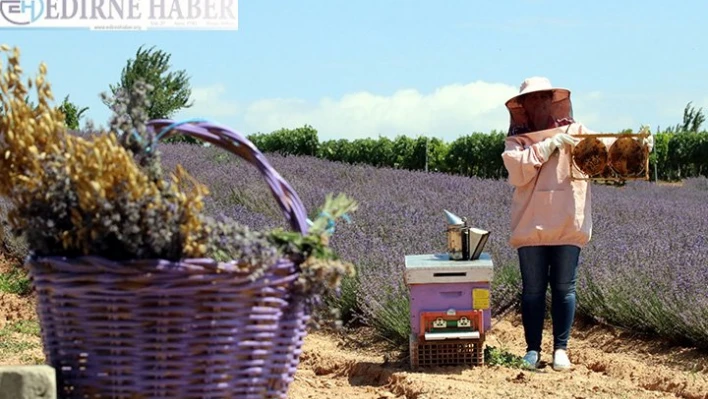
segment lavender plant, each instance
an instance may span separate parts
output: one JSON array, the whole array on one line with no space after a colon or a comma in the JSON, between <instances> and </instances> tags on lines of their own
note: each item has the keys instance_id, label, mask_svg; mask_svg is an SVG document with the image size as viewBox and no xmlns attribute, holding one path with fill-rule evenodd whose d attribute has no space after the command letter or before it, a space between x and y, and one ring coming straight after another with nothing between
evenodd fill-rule
<instances>
[{"instance_id":1,"label":"lavender plant","mask_svg":"<svg viewBox=\"0 0 708 399\"><path fill-rule=\"evenodd\" d=\"M296 288L298 293L314 303L321 294L336 290L342 277L352 275L353 265L340 261L329 245L331 230L329 225L356 208L356 203L344 195L327 198L308 235L287 233L280 229L253 229L225 215L213 217L204 212L204 201L209 195L209 189L192 176L180 165L176 165L168 179L163 175L160 153L154 132L146 128L148 102L150 86L138 81L130 92L120 92L112 99L104 98L113 108L109 131L85 136L70 133L64 123L64 113L50 104L53 99L44 64L40 65L38 77L23 84L18 50L2 45L0 50L8 54L8 65L0 80L2 115L0 125L0 194L10 201L9 222L17 235L24 235L31 250L37 256L101 256L114 260L157 258L172 260L207 257L236 265L255 280L281 257L290 257L300 265L302 272ZM25 99L33 85L37 90L38 106L30 106Z\"/></svg>"},{"instance_id":2,"label":"lavender plant","mask_svg":"<svg viewBox=\"0 0 708 399\"><path fill-rule=\"evenodd\" d=\"M26 86L21 82L22 70L19 63L19 50L15 48L8 56L8 66L0 81L4 113L0 122L2 158L0 162L0 193L10 199L13 206L8 215L12 227L26 235L29 245L36 254L72 256L95 254L117 259L156 257L171 259L200 254L194 236L199 224L202 198L206 191L198 184L186 190L179 185L187 175L181 168L173 175L173 182L150 178L133 159L134 153L120 144L114 134L104 134L85 139L67 133L62 112L49 104L53 99L50 86L46 79L46 67L41 64L38 77ZM33 84L37 87L38 105L32 108L24 100ZM2 46L2 51L10 53L8 46Z\"/></svg>"},{"instance_id":3,"label":"lavender plant","mask_svg":"<svg viewBox=\"0 0 708 399\"><path fill-rule=\"evenodd\" d=\"M343 313L352 313L359 320L375 327L384 334L407 346L409 330L408 295L403 279L404 255L445 251L445 219L442 209L448 209L459 215L468 217L473 224L493 231L486 250L492 255L495 267L492 295L493 313L499 314L517 303L520 291L517 255L509 245L509 213L512 189L506 182L441 174L377 168L370 166L341 164L311 157L269 155L270 162L296 189L308 209L317 204L327 192L352 192L360 205L355 217L331 238L331 245L341 258L357 265L356 277L344 277L338 306ZM682 186L666 186L645 182L631 182L622 188L593 185L593 240L582 252L578 290L579 312L602 321L708 346L708 244L708 209L705 205L705 182L697 181ZM235 157L220 158L216 148L195 148L184 145L164 145L162 151L165 171L183 163L201 181L209 181L213 195L205 200L205 212L214 215L223 212L249 226L286 227L283 217L264 200L269 194L256 170Z\"/></svg>"}]
</instances>

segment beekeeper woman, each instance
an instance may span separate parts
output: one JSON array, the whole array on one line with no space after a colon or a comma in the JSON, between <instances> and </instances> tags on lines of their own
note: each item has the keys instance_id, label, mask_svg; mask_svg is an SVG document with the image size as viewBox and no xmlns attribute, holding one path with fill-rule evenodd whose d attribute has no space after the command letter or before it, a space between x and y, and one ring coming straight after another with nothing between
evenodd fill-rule
<instances>
[{"instance_id":1,"label":"beekeeper woman","mask_svg":"<svg viewBox=\"0 0 708 399\"><path fill-rule=\"evenodd\" d=\"M571 135L593 133L574 120L569 89L553 87L547 78L533 77L523 81L518 94L505 103L510 115L510 124L502 158L508 173L508 181L514 188L511 209L511 230L510 245L517 250L522 278L522 320L528 353L523 358L528 368L536 368L540 363L543 325L546 308L546 290L550 282L552 298L551 309L553 336L553 369L561 370L570 368L571 363L566 352L576 309L576 279L580 250L590 241L592 230L590 185L584 180L571 181L569 174L569 159L575 139Z\"/></svg>"}]
</instances>

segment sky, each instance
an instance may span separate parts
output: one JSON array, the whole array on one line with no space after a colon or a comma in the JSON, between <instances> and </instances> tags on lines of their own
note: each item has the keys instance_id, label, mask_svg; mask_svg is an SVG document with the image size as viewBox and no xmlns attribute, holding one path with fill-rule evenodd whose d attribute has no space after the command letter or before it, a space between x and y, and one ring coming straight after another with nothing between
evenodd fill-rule
<instances>
[{"instance_id":1,"label":"sky","mask_svg":"<svg viewBox=\"0 0 708 399\"><path fill-rule=\"evenodd\" d=\"M141 45L170 52L173 70L187 70L192 88L193 107L180 111L173 119L199 117L213 120L246 134L310 125L318 130L319 139L410 136L424 135L449 141L466 134L508 128L508 116L503 103L517 92L524 77L541 76L549 78L554 85L571 89L575 118L597 132L613 132L646 124L656 128L680 123L686 103L708 108L708 23L708 2L612 1L505 0L497 2L473 0L357 0L242 0L238 2L238 31L107 31L10 28L0 19L0 43L20 47L25 73L35 75L40 62L45 62L57 103L69 94L71 102L90 108L85 115L96 124L105 126L111 113L98 96L119 80L121 70Z\"/></svg>"}]
</instances>

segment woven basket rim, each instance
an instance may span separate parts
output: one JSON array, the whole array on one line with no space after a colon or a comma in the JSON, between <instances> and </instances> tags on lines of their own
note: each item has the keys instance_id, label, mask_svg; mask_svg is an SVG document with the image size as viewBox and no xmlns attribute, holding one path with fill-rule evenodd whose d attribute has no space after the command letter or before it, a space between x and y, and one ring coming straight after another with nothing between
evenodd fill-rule
<instances>
[{"instance_id":1,"label":"woven basket rim","mask_svg":"<svg viewBox=\"0 0 708 399\"><path fill-rule=\"evenodd\" d=\"M239 268L240 261L236 259L226 262L216 260L212 258L184 258L177 260L171 260L160 258L128 259L124 260L114 260L98 255L85 255L72 257L56 255L42 255L30 254L26 260L25 264L41 265L48 266L52 269L59 272L69 272L98 274L102 273L123 274L166 273L199 274L210 273L229 274L235 277L248 278L252 271ZM293 273L299 273L298 264L289 258L279 257L275 262L267 266L266 270L294 268Z\"/></svg>"}]
</instances>

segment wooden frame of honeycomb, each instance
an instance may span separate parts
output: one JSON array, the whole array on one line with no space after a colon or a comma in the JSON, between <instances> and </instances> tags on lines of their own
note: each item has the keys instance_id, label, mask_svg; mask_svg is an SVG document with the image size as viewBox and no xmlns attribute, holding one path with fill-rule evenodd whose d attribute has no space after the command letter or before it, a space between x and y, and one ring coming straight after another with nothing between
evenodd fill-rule
<instances>
[{"instance_id":1,"label":"wooden frame of honeycomb","mask_svg":"<svg viewBox=\"0 0 708 399\"><path fill-rule=\"evenodd\" d=\"M569 158L570 176L571 180L604 181L649 180L649 155L648 146L640 144L640 140L649 136L649 132L622 134L605 133L570 135L574 138L588 141L601 138L611 138L616 139L608 149L603 145L597 147L601 153L599 157L604 165L601 171L589 175L583 172L576 162L575 150L577 145L573 149ZM597 172L599 165L592 165Z\"/></svg>"}]
</instances>

